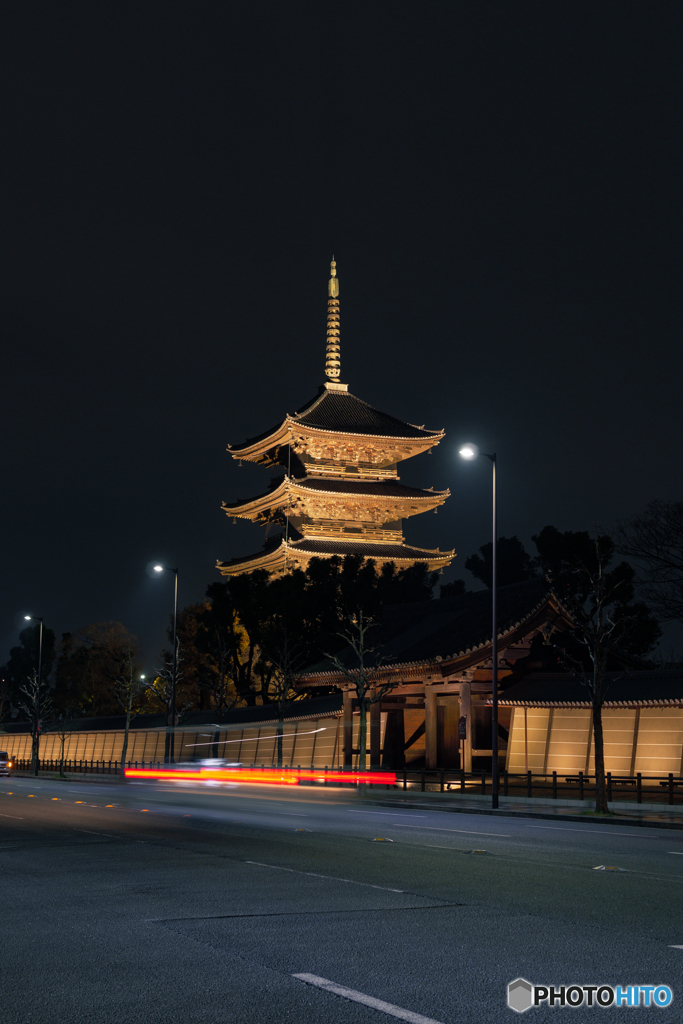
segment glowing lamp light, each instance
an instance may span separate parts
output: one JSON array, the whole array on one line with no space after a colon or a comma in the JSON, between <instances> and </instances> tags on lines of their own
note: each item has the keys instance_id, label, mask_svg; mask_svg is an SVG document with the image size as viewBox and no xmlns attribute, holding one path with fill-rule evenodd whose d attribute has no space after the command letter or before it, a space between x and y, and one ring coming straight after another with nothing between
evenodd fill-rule
<instances>
[{"instance_id":1,"label":"glowing lamp light","mask_svg":"<svg viewBox=\"0 0 683 1024\"><path fill-rule=\"evenodd\" d=\"M322 774L320 770L294 769L259 769L251 768L229 769L219 769L201 767L197 770L151 769L124 769L125 778L188 781L239 782L266 785L298 785L300 781L321 781L344 783L370 783L396 785L396 774L388 772L345 772L332 770Z\"/></svg>"},{"instance_id":2,"label":"glowing lamp light","mask_svg":"<svg viewBox=\"0 0 683 1024\"><path fill-rule=\"evenodd\" d=\"M160 565L156 565L153 567L155 572L161 572L163 571L163 567Z\"/></svg>"},{"instance_id":3,"label":"glowing lamp light","mask_svg":"<svg viewBox=\"0 0 683 1024\"><path fill-rule=\"evenodd\" d=\"M472 460L478 456L479 450L477 446L473 444L468 443L459 448L459 454L463 459Z\"/></svg>"}]
</instances>

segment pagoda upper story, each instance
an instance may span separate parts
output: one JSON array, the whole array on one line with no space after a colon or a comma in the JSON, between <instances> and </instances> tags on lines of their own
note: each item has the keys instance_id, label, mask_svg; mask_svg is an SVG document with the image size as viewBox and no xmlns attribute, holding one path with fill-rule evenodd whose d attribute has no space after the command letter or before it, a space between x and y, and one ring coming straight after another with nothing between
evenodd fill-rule
<instances>
[{"instance_id":1,"label":"pagoda upper story","mask_svg":"<svg viewBox=\"0 0 683 1024\"><path fill-rule=\"evenodd\" d=\"M328 379L313 400L266 432L227 449L234 458L284 470L266 493L222 506L229 516L264 524L280 524L283 532L256 555L217 563L222 575L235 575L263 568L275 574L306 565L310 558L357 553L380 564L394 561L399 568L425 561L432 570L449 564L455 552L416 548L405 543L402 530L402 519L436 508L449 496L449 491L424 490L401 485L396 468L401 461L430 449L444 437L444 431L427 430L383 413L351 394L346 384L340 383L340 339L339 284L333 259L328 290L327 348L325 374Z\"/></svg>"}]
</instances>

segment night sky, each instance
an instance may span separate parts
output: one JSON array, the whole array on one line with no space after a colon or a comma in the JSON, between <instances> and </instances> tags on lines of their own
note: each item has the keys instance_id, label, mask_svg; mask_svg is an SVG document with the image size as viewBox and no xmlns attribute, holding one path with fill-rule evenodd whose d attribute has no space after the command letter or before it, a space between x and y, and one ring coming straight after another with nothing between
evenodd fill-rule
<instances>
[{"instance_id":1,"label":"night sky","mask_svg":"<svg viewBox=\"0 0 683 1024\"><path fill-rule=\"evenodd\" d=\"M313 397L323 380L329 260L337 257L341 299L342 379L357 396L398 417L448 432L438 448L401 466L402 481L452 490L447 506L404 523L407 540L460 553L441 581L464 577L464 559L490 538L490 462L462 463L455 453L464 439L499 453L500 534L525 540L550 522L561 530L608 528L655 498L683 500L681 469L681 4L655 2L395 2L96 2L6 0L0 12L2 115L3 522L0 660L16 641L26 612L38 613L58 632L117 618L142 638L149 667L155 665L172 605L172 577L149 576L157 559L180 569L180 604L199 600L217 575L214 562L261 549L265 530L245 522L232 526L219 504L266 490L270 471L235 464L224 448L266 429Z\"/></svg>"}]
</instances>

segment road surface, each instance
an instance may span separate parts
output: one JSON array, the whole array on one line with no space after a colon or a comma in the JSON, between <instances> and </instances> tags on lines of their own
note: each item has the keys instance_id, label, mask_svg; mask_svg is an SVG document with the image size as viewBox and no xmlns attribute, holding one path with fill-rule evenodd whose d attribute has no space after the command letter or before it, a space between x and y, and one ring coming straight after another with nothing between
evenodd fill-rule
<instances>
[{"instance_id":1,"label":"road surface","mask_svg":"<svg viewBox=\"0 0 683 1024\"><path fill-rule=\"evenodd\" d=\"M54 781L12 778L0 780L0 854L2 858L2 1024L284 1024L390 1024L394 1021L483 1024L520 1019L530 1022L651 1019L683 1022L683 833L596 823L554 822L371 805L348 791L244 786L236 788ZM666 984L674 989L674 1002L666 1009L537 1007L520 1017L506 1006L507 983L520 976L536 984Z\"/></svg>"}]
</instances>

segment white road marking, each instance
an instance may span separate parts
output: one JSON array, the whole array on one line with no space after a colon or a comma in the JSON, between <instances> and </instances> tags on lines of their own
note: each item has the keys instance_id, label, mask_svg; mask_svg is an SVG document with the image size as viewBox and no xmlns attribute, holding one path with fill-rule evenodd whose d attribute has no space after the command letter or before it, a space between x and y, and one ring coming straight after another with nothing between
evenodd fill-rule
<instances>
[{"instance_id":1,"label":"white road marking","mask_svg":"<svg viewBox=\"0 0 683 1024\"><path fill-rule=\"evenodd\" d=\"M87 830L78 829L73 831L75 831L87 834L91 834L93 835L114 838L119 838L119 836L108 834L98 833Z\"/></svg>"},{"instance_id":2,"label":"white road marking","mask_svg":"<svg viewBox=\"0 0 683 1024\"><path fill-rule=\"evenodd\" d=\"M441 1023L425 1016L397 1006L345 987L323 978L310 974L303 973L291 975L294 978L332 993L348 1000L363 1004L384 1013L414 1024L439 1024Z\"/></svg>"},{"instance_id":3,"label":"white road marking","mask_svg":"<svg viewBox=\"0 0 683 1024\"><path fill-rule=\"evenodd\" d=\"M1 816L12 818L19 820L25 820L23 817L5 814L4 813L0 815Z\"/></svg>"},{"instance_id":4,"label":"white road marking","mask_svg":"<svg viewBox=\"0 0 683 1024\"><path fill-rule=\"evenodd\" d=\"M256 866L260 866L273 869L285 871L291 873L296 873L308 876L360 885L361 886L397 893L404 893L404 891L357 881L333 876L328 876L317 873L301 871L298 870L260 862L254 862L249 860L244 863Z\"/></svg>"},{"instance_id":5,"label":"white road marking","mask_svg":"<svg viewBox=\"0 0 683 1024\"><path fill-rule=\"evenodd\" d=\"M615 833L609 829L605 830L600 829L598 830L583 828L574 828L567 826L550 826L532 825L530 824L526 827L541 829L562 830L566 830L574 832L588 832L603 835L615 835L624 836L632 838L638 838L647 839L660 838L660 836L652 836L639 834L635 835L630 833ZM527 824L525 821L523 824Z\"/></svg>"},{"instance_id":6,"label":"white road marking","mask_svg":"<svg viewBox=\"0 0 683 1024\"><path fill-rule=\"evenodd\" d=\"M670 945L669 948L683 949L683 945Z\"/></svg>"},{"instance_id":7,"label":"white road marking","mask_svg":"<svg viewBox=\"0 0 683 1024\"><path fill-rule=\"evenodd\" d=\"M390 812L368 811L364 810L350 809L350 813L377 814L381 814L391 816L399 816L403 817L408 816L413 818L418 817L425 817L428 815L415 814L408 812L408 815L404 812Z\"/></svg>"},{"instance_id":8,"label":"white road marking","mask_svg":"<svg viewBox=\"0 0 683 1024\"><path fill-rule=\"evenodd\" d=\"M402 824L395 827L410 827L419 828L427 830L434 830L468 834L474 834L490 836L507 837L512 837L508 834L489 833L471 830L458 830L439 827L423 826Z\"/></svg>"},{"instance_id":9,"label":"white road marking","mask_svg":"<svg viewBox=\"0 0 683 1024\"><path fill-rule=\"evenodd\" d=\"M683 857L683 851L667 851L669 854L674 855L682 855Z\"/></svg>"}]
</instances>

